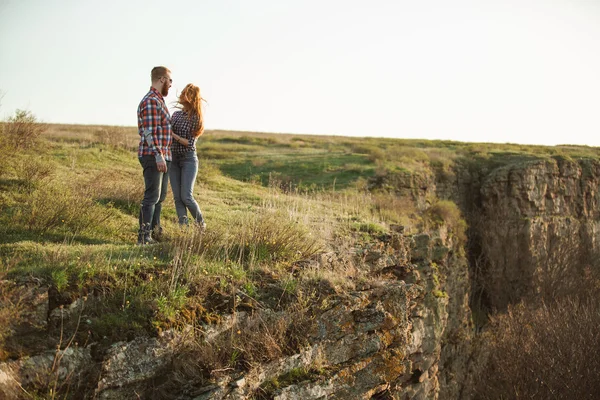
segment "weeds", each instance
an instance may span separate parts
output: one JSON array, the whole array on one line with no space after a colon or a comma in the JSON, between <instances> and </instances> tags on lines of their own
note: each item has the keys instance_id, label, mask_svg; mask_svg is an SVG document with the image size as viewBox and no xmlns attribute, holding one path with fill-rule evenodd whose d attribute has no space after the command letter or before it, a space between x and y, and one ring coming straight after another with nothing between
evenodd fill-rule
<instances>
[{"instance_id":1,"label":"weeds","mask_svg":"<svg viewBox=\"0 0 600 400\"><path fill-rule=\"evenodd\" d=\"M278 389L282 388L305 381L318 379L323 377L324 371L314 368L306 368L302 367L298 368L295 368L277 377L268 380L259 386L251 398L254 400L270 400L274 398L275 393Z\"/></svg>"},{"instance_id":2,"label":"weeds","mask_svg":"<svg viewBox=\"0 0 600 400\"><path fill-rule=\"evenodd\" d=\"M188 287L182 286L178 286L168 291L166 295L161 293L156 300L157 311L156 318L161 321L165 321L168 323L174 323L180 311L183 309L187 302Z\"/></svg>"},{"instance_id":3,"label":"weeds","mask_svg":"<svg viewBox=\"0 0 600 400\"><path fill-rule=\"evenodd\" d=\"M187 344L177 356L173 376L182 382L202 376L206 380L218 377L225 373L236 371L247 371L259 364L275 360L285 355L296 354L305 344L305 333L312 323L313 319L310 315L309 310L296 305L279 313L268 311L257 312L250 316L239 315L239 320L235 319L232 327L224 331L211 341L206 341L202 339Z\"/></svg>"}]
</instances>

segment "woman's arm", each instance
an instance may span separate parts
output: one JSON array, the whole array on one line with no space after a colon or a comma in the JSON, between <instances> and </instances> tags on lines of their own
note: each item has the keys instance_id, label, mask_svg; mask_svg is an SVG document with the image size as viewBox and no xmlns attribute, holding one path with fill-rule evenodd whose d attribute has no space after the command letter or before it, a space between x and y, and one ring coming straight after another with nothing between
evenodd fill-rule
<instances>
[{"instance_id":1,"label":"woman's arm","mask_svg":"<svg viewBox=\"0 0 600 400\"><path fill-rule=\"evenodd\" d=\"M182 137L174 133L172 133L173 138L178 142L183 145L187 147L189 144L189 143L188 139Z\"/></svg>"}]
</instances>

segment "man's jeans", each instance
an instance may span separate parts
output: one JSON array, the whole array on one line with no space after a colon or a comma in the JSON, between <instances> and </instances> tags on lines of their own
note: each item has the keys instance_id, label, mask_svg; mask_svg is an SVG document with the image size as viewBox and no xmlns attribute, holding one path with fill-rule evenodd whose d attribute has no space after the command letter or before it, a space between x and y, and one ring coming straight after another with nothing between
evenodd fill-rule
<instances>
[{"instance_id":1,"label":"man's jeans","mask_svg":"<svg viewBox=\"0 0 600 400\"><path fill-rule=\"evenodd\" d=\"M148 227L152 230L158 226L160 229L160 215L163 201L166 197L168 184L168 173L158 172L156 161L154 156L141 156L139 160L143 168L143 173L145 185L145 190L139 217L140 231ZM166 161L167 167L167 172L170 168L170 161Z\"/></svg>"},{"instance_id":2,"label":"man's jeans","mask_svg":"<svg viewBox=\"0 0 600 400\"><path fill-rule=\"evenodd\" d=\"M194 220L199 223L203 223L203 217L198 204L193 197L193 191L198 169L198 159L195 152L191 151L183 154L173 154L173 160L169 172L177 216L180 224L187 224L187 210L189 210Z\"/></svg>"}]
</instances>

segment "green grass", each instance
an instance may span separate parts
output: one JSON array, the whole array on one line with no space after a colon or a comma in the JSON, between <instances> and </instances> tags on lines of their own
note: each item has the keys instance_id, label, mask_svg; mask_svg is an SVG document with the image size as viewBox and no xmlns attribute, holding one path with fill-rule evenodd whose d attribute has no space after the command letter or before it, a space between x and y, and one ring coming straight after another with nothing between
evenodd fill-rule
<instances>
[{"instance_id":1,"label":"green grass","mask_svg":"<svg viewBox=\"0 0 600 400\"><path fill-rule=\"evenodd\" d=\"M113 144L99 131L113 128L52 125L37 148L20 151L1 172L0 271L5 278L16 282L35 281L39 286L53 288L53 304L67 304L84 296L88 299L85 334L96 340L125 340L136 335L153 334L158 330L193 322L191 317L209 321L226 310L221 304L239 290L251 299L278 307L284 307L318 279L312 272L304 277L291 276L293 263L321 251L329 251L340 242L361 239L362 230L372 233L384 231L387 223L397 223L407 216L393 207L388 214L382 213L382 203L369 194L351 189L352 182L374 175L375 165L364 155L341 150L344 146L327 138L320 149L318 139L248 136L202 137L207 146L216 144L232 157L208 159L199 146L202 161L195 194L210 227L202 237L195 230L183 231L177 226L171 191L163 207L163 225L167 233L167 241L156 246L136 247L137 216L144 184L135 151L135 131L128 130L129 144ZM309 191L283 189L284 176L298 186L311 187ZM266 163L256 163L250 153L270 158ZM252 182L249 178L258 174L261 180Z\"/></svg>"},{"instance_id":2,"label":"green grass","mask_svg":"<svg viewBox=\"0 0 600 400\"><path fill-rule=\"evenodd\" d=\"M298 188L341 189L347 188L360 177L367 178L375 174L375 165L364 155L355 154L320 152L313 152L306 154L294 152L280 153L262 153L246 157L241 160L221 161L220 166L223 173L235 179L246 181L252 180L266 186L270 183L277 181L281 184L291 183Z\"/></svg>"}]
</instances>

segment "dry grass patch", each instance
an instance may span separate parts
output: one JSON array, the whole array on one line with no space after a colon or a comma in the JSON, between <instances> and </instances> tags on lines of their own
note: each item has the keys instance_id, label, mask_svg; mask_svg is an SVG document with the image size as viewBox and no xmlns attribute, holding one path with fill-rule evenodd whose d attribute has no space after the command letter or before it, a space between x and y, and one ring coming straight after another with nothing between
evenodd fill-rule
<instances>
[{"instance_id":1,"label":"dry grass patch","mask_svg":"<svg viewBox=\"0 0 600 400\"><path fill-rule=\"evenodd\" d=\"M139 135L134 135L131 128L120 127L116 126L109 126L96 129L94 133L94 138L97 143L116 149L122 149L131 151L136 150L139 140Z\"/></svg>"},{"instance_id":2,"label":"dry grass patch","mask_svg":"<svg viewBox=\"0 0 600 400\"><path fill-rule=\"evenodd\" d=\"M212 225L205 233L192 226L188 228L178 229L173 232L169 246L176 264L188 269L198 267L193 263L195 255L203 257L203 259L228 263L233 262L250 268L265 263L292 262L298 259L307 258L319 251L322 246L318 237L312 233L308 227L279 211L259 209L253 212L243 213L234 213L228 216L227 221ZM185 275L194 275L196 271L188 271Z\"/></svg>"}]
</instances>

